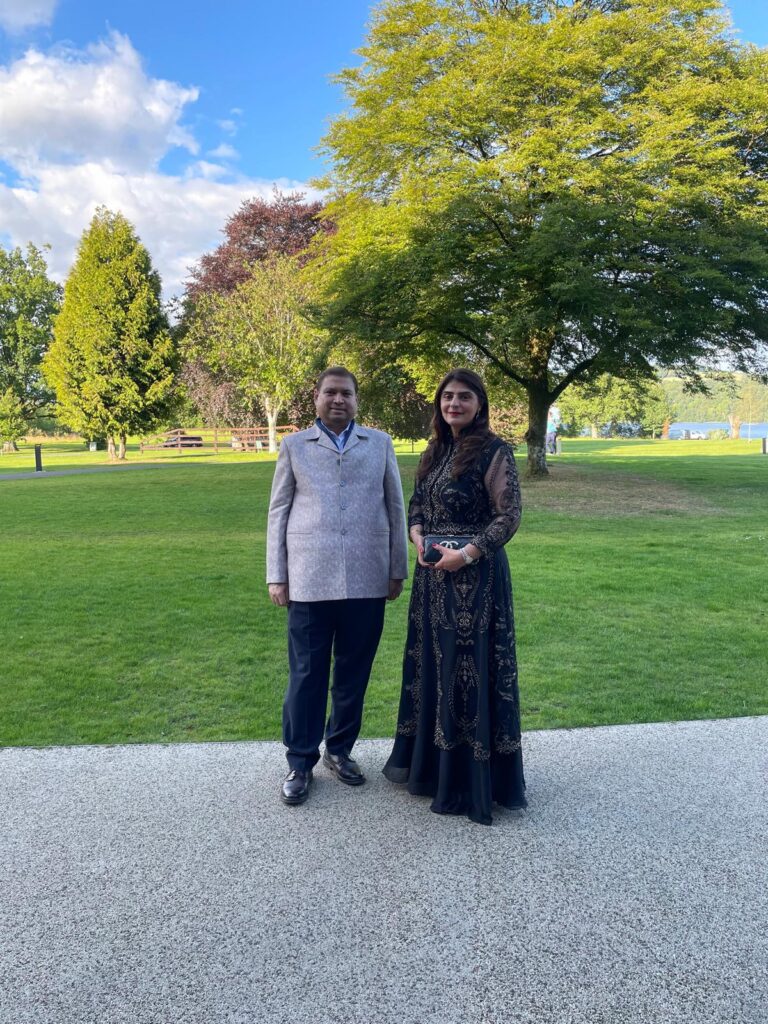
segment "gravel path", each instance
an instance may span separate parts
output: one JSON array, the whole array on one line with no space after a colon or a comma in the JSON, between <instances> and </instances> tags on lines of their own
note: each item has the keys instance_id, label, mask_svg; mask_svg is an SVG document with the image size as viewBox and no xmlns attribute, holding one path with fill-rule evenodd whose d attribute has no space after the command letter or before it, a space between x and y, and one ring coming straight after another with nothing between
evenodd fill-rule
<instances>
[{"instance_id":1,"label":"gravel path","mask_svg":"<svg viewBox=\"0 0 768 1024\"><path fill-rule=\"evenodd\" d=\"M273 742L0 750L0 1023L15 1024L624 1024L764 1024L768 1018L768 722L766 718L541 732L526 736L526 767L531 805L526 812L500 812L491 828L429 813L427 802L387 783L380 774L390 743L366 740L355 749L370 781L358 789L344 787L319 767L308 804L286 809L277 796L284 769L281 747Z\"/></svg>"}]
</instances>

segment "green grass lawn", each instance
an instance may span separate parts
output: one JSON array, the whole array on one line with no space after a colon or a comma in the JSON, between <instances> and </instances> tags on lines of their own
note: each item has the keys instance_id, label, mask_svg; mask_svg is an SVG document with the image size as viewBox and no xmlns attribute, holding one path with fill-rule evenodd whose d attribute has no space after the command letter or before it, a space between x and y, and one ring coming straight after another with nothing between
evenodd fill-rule
<instances>
[{"instance_id":1,"label":"green grass lawn","mask_svg":"<svg viewBox=\"0 0 768 1024\"><path fill-rule=\"evenodd\" d=\"M213 430L190 428L186 433L203 436L204 447L200 449L146 449L141 452L139 439L131 439L127 446L127 465L143 464L184 465L263 463L274 461L275 456L268 453L244 452L233 451L229 442L231 431L220 431L218 451L214 450ZM89 452L82 441L62 440L54 438L40 438L21 443L17 452L6 453L0 452L0 475L24 472L33 472L35 468L35 440L40 441L43 472L88 468L103 468L111 466L106 451ZM397 454L405 454L422 450L424 442L395 441Z\"/></svg>"},{"instance_id":2,"label":"green grass lawn","mask_svg":"<svg viewBox=\"0 0 768 1024\"><path fill-rule=\"evenodd\" d=\"M0 745L277 738L286 672L285 612L270 605L263 579L266 510L273 467L269 456L221 454L217 457L158 453L169 465L160 470L0 481L2 532L0 584ZM524 729L768 714L765 659L768 598L768 457L760 456L757 442L580 441L567 442L549 481L524 484L524 525L508 549L514 582ZM403 599L390 606L367 702L365 735L391 735L396 713L407 603ZM103 464L104 453L63 451L69 465ZM408 495L417 456L402 453L400 462Z\"/></svg>"}]
</instances>

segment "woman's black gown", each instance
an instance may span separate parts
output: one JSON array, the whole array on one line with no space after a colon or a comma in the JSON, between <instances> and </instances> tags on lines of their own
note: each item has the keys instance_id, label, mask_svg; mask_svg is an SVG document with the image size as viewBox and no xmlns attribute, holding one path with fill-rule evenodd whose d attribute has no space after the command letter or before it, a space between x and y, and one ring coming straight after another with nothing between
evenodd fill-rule
<instances>
[{"instance_id":1,"label":"woman's black gown","mask_svg":"<svg viewBox=\"0 0 768 1024\"><path fill-rule=\"evenodd\" d=\"M512 450L504 441L492 438L472 468L455 481L450 475L456 447L452 446L416 487L409 506L409 528L420 523L425 534L469 535L484 557L454 573L416 566L410 603L401 697L395 743L383 773L391 782L406 783L410 793L433 797L431 809L437 813L462 814L479 823L490 825L492 802L511 808L526 806L522 760L518 686L510 575L504 545L516 533L521 517L520 489Z\"/></svg>"}]
</instances>

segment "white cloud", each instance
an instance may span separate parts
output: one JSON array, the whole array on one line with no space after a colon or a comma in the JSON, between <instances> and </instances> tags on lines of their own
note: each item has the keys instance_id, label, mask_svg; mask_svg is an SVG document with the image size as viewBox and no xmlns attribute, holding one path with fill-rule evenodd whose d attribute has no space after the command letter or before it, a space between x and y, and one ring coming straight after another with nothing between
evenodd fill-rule
<instances>
[{"instance_id":1,"label":"white cloud","mask_svg":"<svg viewBox=\"0 0 768 1024\"><path fill-rule=\"evenodd\" d=\"M318 194L300 183L283 179L277 181L249 180L222 183L201 176L178 177L151 171L135 175L119 172L96 162L74 166L50 166L43 169L34 185L11 187L0 184L0 220L14 245L51 243L52 248L47 257L52 274L61 281L66 277L81 236L98 205L121 211L135 226L162 277L165 295L179 294L191 266L201 254L220 243L223 224L245 199L255 197L270 198L275 186L284 192L302 190L313 200Z\"/></svg>"},{"instance_id":2,"label":"white cloud","mask_svg":"<svg viewBox=\"0 0 768 1024\"><path fill-rule=\"evenodd\" d=\"M159 161L176 146L196 155L200 146L180 122L185 106L197 99L197 90L148 76L128 38L114 33L108 40L85 51L57 50L47 55L33 49L8 67L0 67L0 157L16 174L0 176L0 226L11 245L51 243L47 258L52 275L61 281L67 276L79 240L99 204L121 212L134 224L161 275L166 296L180 293L192 263L220 242L224 223L245 199L257 196L270 199L275 186L284 192L300 190L315 199L319 193L293 180L231 179L231 171L219 163L196 159L175 175L160 172ZM238 154L224 143L208 155L224 160Z\"/></svg>"},{"instance_id":3,"label":"white cloud","mask_svg":"<svg viewBox=\"0 0 768 1024\"><path fill-rule=\"evenodd\" d=\"M106 41L84 51L60 50L48 55L33 49L6 68L0 68L0 158L25 171L33 169L40 161L108 160L119 166L136 169L151 167L173 146L181 146L194 153L198 147L193 137L179 123L185 105L197 99L198 90L146 76L138 54L126 37L115 33Z\"/></svg>"},{"instance_id":4,"label":"white cloud","mask_svg":"<svg viewBox=\"0 0 768 1024\"><path fill-rule=\"evenodd\" d=\"M224 119L219 121L218 122L218 126L227 134L231 136L236 134L238 129L236 122L230 119Z\"/></svg>"},{"instance_id":5,"label":"white cloud","mask_svg":"<svg viewBox=\"0 0 768 1024\"><path fill-rule=\"evenodd\" d=\"M233 147L226 143L219 144L219 146L212 150L208 151L207 155L216 159L233 160L238 159L239 155L238 151Z\"/></svg>"},{"instance_id":6,"label":"white cloud","mask_svg":"<svg viewBox=\"0 0 768 1024\"><path fill-rule=\"evenodd\" d=\"M223 165L203 160L200 160L191 165L186 172L185 177L190 178L200 177L210 180L215 180L227 177L230 173L228 169Z\"/></svg>"},{"instance_id":7,"label":"white cloud","mask_svg":"<svg viewBox=\"0 0 768 1024\"><path fill-rule=\"evenodd\" d=\"M58 0L0 0L0 27L10 33L15 33L31 27L50 24Z\"/></svg>"}]
</instances>

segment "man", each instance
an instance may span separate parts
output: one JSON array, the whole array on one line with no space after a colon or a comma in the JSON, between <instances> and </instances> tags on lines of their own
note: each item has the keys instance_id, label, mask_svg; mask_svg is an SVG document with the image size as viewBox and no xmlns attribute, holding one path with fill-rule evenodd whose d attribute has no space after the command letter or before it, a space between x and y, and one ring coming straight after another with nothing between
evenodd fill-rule
<instances>
[{"instance_id":1,"label":"man","mask_svg":"<svg viewBox=\"0 0 768 1024\"><path fill-rule=\"evenodd\" d=\"M313 427L283 438L272 485L267 538L267 583L273 604L288 607L289 682L283 708L283 736L289 768L280 793L286 805L306 802L322 738L326 744L322 762L343 784L361 785L366 777L350 755L361 726L364 696L383 626L385 601L399 597L407 574L407 543L402 491L392 440L386 433L357 425L357 380L345 367L336 366L323 371L313 392L317 418ZM325 722L332 651L334 660L330 718Z\"/></svg>"}]
</instances>

